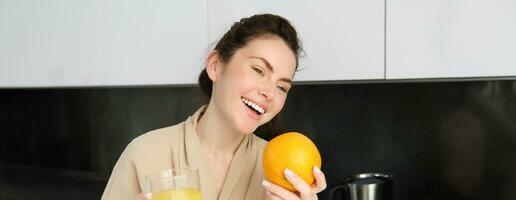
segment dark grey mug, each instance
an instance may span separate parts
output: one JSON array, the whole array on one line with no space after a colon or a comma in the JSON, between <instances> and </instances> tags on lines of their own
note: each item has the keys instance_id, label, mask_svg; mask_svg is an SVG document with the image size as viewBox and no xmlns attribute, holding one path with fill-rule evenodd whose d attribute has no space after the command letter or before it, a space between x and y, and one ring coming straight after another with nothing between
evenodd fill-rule
<instances>
[{"instance_id":1,"label":"dark grey mug","mask_svg":"<svg viewBox=\"0 0 516 200\"><path fill-rule=\"evenodd\" d=\"M346 177L344 180L340 181L334 186L330 188L330 200L334 200L334 194L338 191L342 190L343 194L342 200L393 200L393 175L389 174L375 173L362 173Z\"/></svg>"}]
</instances>

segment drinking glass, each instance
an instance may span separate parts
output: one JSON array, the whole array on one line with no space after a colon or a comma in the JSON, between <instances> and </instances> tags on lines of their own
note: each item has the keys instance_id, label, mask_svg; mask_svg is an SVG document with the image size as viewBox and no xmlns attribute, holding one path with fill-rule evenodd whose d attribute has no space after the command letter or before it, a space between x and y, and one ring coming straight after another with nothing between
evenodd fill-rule
<instances>
[{"instance_id":1,"label":"drinking glass","mask_svg":"<svg viewBox=\"0 0 516 200\"><path fill-rule=\"evenodd\" d=\"M150 175L146 179L149 189L152 194L151 200L201 200L202 198L200 187L199 180L198 170L194 168L174 168L161 171L158 173Z\"/></svg>"}]
</instances>

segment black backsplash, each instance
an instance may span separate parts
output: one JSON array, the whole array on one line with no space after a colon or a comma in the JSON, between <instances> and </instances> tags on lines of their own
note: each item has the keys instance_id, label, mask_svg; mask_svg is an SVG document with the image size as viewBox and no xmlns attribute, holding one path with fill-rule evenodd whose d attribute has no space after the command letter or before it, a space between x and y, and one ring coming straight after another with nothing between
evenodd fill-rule
<instances>
[{"instance_id":1,"label":"black backsplash","mask_svg":"<svg viewBox=\"0 0 516 200\"><path fill-rule=\"evenodd\" d=\"M394 199L516 199L516 81L480 81L467 82L317 85L296 85L290 94L282 114L285 129L304 133L315 141L323 157L323 169L330 187L348 175L365 172L381 172L394 174ZM96 176L95 197L98 198L113 166L123 149L131 139L150 130L179 123L197 109L196 90L192 87L160 87L156 88L95 88L73 89L20 89L0 90L0 167L0 199L16 196L15 192L22 192L13 188L23 186L13 174L25 174L19 171L39 168L53 170L88 172L88 176ZM328 199L328 190L320 194L320 199ZM60 191L58 186L55 193L64 193L75 190ZM83 179L88 177L81 175L72 178Z\"/></svg>"}]
</instances>

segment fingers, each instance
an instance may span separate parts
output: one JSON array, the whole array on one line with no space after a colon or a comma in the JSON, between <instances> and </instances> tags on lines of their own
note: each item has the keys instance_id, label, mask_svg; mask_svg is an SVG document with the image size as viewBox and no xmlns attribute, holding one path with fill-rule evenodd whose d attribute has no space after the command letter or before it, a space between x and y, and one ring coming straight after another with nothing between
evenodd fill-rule
<instances>
[{"instance_id":1,"label":"fingers","mask_svg":"<svg viewBox=\"0 0 516 200\"><path fill-rule=\"evenodd\" d=\"M264 180L263 182L262 180L262 185L263 185L266 191L266 194L269 199L274 199L272 200L281 199L295 200L300 198L295 194L283 188L268 181Z\"/></svg>"},{"instance_id":2,"label":"fingers","mask_svg":"<svg viewBox=\"0 0 516 200\"><path fill-rule=\"evenodd\" d=\"M141 193L139 194L137 199L140 200L150 200L152 198L152 194L150 193Z\"/></svg>"},{"instance_id":3,"label":"fingers","mask_svg":"<svg viewBox=\"0 0 516 200\"><path fill-rule=\"evenodd\" d=\"M311 199L314 197L315 193L313 192L311 187L300 177L296 174L291 171L292 170L286 169L285 169L284 173L287 180L293 185L295 189L299 192L301 199Z\"/></svg>"},{"instance_id":4,"label":"fingers","mask_svg":"<svg viewBox=\"0 0 516 200\"><path fill-rule=\"evenodd\" d=\"M281 198L275 195L269 191L266 190L266 195L268 200L282 200Z\"/></svg>"},{"instance_id":5,"label":"fingers","mask_svg":"<svg viewBox=\"0 0 516 200\"><path fill-rule=\"evenodd\" d=\"M316 193L318 193L326 189L327 185L324 173L316 166L314 166L313 171L314 176L316 181L315 184L315 186L311 189Z\"/></svg>"},{"instance_id":6,"label":"fingers","mask_svg":"<svg viewBox=\"0 0 516 200\"><path fill-rule=\"evenodd\" d=\"M297 194L289 191L279 186L264 180L262 183L266 191L267 198L273 200L281 200L279 199L288 200L300 199L305 200L317 199L316 194L324 190L327 186L327 185L324 173L317 167L314 165L313 172L315 179L315 183L311 186L306 183L302 178L288 169L284 170L285 177L294 187L299 193Z\"/></svg>"}]
</instances>

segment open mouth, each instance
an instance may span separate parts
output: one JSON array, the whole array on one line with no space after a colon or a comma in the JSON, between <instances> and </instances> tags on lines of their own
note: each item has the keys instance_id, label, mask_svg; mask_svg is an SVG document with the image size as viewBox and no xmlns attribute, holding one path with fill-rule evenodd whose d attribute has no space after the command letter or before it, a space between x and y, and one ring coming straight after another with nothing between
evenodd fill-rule
<instances>
[{"instance_id":1,"label":"open mouth","mask_svg":"<svg viewBox=\"0 0 516 200\"><path fill-rule=\"evenodd\" d=\"M265 109L254 103L249 100L245 99L246 98L241 98L244 104L252 110L256 112L259 115L261 115L265 113Z\"/></svg>"}]
</instances>

